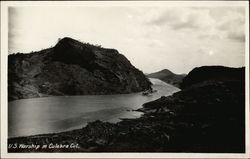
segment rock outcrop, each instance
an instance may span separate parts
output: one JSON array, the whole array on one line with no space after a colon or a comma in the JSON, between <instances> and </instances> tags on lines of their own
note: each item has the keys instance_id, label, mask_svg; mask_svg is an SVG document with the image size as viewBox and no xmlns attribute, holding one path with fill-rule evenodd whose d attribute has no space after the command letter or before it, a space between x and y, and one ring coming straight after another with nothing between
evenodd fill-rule
<instances>
[{"instance_id":1,"label":"rock outcrop","mask_svg":"<svg viewBox=\"0 0 250 159\"><path fill-rule=\"evenodd\" d=\"M182 83L181 84L181 88L184 88L189 87L196 84L201 83L205 81L225 81L230 82L228 81L233 81L238 82L236 81L242 82L243 79L244 81L245 73L244 75L245 69L243 68L233 68L221 66L201 66L203 67L199 67L195 68L184 78Z\"/></svg>"},{"instance_id":2,"label":"rock outcrop","mask_svg":"<svg viewBox=\"0 0 250 159\"><path fill-rule=\"evenodd\" d=\"M171 84L177 87L180 87L180 84L185 76L187 75L183 74L176 74L166 69L164 69L158 72L152 73L147 75L147 77L152 78L156 78L161 80L169 84Z\"/></svg>"},{"instance_id":3,"label":"rock outcrop","mask_svg":"<svg viewBox=\"0 0 250 159\"><path fill-rule=\"evenodd\" d=\"M113 94L137 92L149 89L151 85L150 81L145 77L143 73L134 67L125 56L121 54L115 49L108 49L80 42L70 38L63 38L54 47L37 52L26 54L20 54L22 53L8 55L8 96L9 100L47 96L70 95L82 95Z\"/></svg>"},{"instance_id":4,"label":"rock outcrop","mask_svg":"<svg viewBox=\"0 0 250 159\"><path fill-rule=\"evenodd\" d=\"M185 85L182 91L178 92L171 96L163 97L149 103L145 103L140 111L144 112L143 116L137 119L125 119L118 123L114 124L98 121L90 123L81 129L55 134L49 134L25 137L12 138L8 140L8 144L31 144L35 143L39 145L45 144L64 144L69 145L73 143L79 145L79 148L67 149L63 148L59 149L36 149L8 148L9 152L189 152L212 153L241 153L245 152L245 87L244 68L235 69L231 68L224 68L224 73L227 77L223 78L223 74L214 75L210 75L214 80L209 79L196 80L191 73L185 78L189 79L192 77L194 81L191 86ZM227 70L237 72L237 77L228 74ZM203 67L195 69L198 75L204 71ZM212 72L216 73L217 67L210 67Z\"/></svg>"}]
</instances>

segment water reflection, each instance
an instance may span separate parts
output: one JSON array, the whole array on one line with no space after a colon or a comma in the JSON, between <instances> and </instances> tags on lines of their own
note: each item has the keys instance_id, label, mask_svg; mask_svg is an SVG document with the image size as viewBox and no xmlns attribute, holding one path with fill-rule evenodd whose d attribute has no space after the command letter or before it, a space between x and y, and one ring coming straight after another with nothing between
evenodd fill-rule
<instances>
[{"instance_id":1,"label":"water reflection","mask_svg":"<svg viewBox=\"0 0 250 159\"><path fill-rule=\"evenodd\" d=\"M131 111L131 110L140 108L142 104L156 99L164 95L170 95L175 92L179 91L179 89L173 86L156 79L151 79L154 89L159 90L151 96L142 96L141 93L124 94L116 95L97 95L75 96L68 96L52 97L40 98L26 99L9 102L8 113L8 137L20 136L24 136L37 134L50 133L64 131L82 127L86 125L89 121L100 120L112 122L118 122L122 118L135 118L140 116L142 114L139 112Z\"/></svg>"}]
</instances>

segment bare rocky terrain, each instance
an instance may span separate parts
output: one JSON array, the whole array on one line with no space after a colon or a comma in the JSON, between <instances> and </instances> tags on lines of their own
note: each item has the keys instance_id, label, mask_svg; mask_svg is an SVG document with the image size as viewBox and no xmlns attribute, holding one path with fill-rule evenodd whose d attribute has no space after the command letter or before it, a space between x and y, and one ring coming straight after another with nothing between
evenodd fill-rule
<instances>
[{"instance_id":1,"label":"bare rocky terrain","mask_svg":"<svg viewBox=\"0 0 250 159\"><path fill-rule=\"evenodd\" d=\"M35 52L24 54L20 53L8 55L8 97L9 101L27 98L34 98L48 96L77 95L115 94L128 93L143 91L148 89L152 86L150 82L141 71L134 67L126 57L114 49L108 49L86 43L83 43L70 38L62 38L54 47Z\"/></svg>"}]
</instances>

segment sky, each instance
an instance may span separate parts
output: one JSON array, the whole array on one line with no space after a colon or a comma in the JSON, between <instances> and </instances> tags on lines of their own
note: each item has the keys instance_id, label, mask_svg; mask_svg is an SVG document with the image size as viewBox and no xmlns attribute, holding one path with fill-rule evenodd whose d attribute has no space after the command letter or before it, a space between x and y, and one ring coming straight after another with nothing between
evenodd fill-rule
<instances>
[{"instance_id":1,"label":"sky","mask_svg":"<svg viewBox=\"0 0 250 159\"><path fill-rule=\"evenodd\" d=\"M177 74L187 73L195 67L207 65L222 65L232 67L239 67L244 66L245 56L245 12L244 7L181 7L175 6L119 7L74 7L31 6L27 7L9 7L8 26L9 26L8 39L9 54L19 52L24 53L28 53L32 51L38 51L55 45L59 38L70 37L83 42L100 45L106 48L114 48L127 57L134 66L146 73L152 73L164 69L168 69Z\"/></svg>"}]
</instances>

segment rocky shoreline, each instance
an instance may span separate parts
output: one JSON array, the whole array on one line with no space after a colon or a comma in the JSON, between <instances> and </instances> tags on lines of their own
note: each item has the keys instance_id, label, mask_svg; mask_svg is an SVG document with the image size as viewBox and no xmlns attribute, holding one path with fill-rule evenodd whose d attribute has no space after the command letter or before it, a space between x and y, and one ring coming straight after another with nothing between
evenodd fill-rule
<instances>
[{"instance_id":1,"label":"rocky shoreline","mask_svg":"<svg viewBox=\"0 0 250 159\"><path fill-rule=\"evenodd\" d=\"M144 112L142 117L135 119L124 119L120 122L114 124L100 121L91 122L87 126L80 129L60 133L37 135L33 136L12 138L8 139L8 152L185 152L216 153L243 153L245 150L245 89L244 68L240 68L232 70L240 73L237 79L226 72L218 74L222 77L223 75L227 78L219 78L212 76L208 76L212 78L204 79L192 84L186 83L181 91L167 97L162 97L154 101L144 104L142 109L138 110ZM28 145L34 145L29 148L22 148L19 144ZM188 74L186 78L194 78L195 74ZM213 70L215 72L222 69L220 67L214 67ZM198 68L198 72L202 72L205 68ZM47 145L47 147L42 148L43 145ZM39 145L39 149L35 145Z\"/></svg>"}]
</instances>

